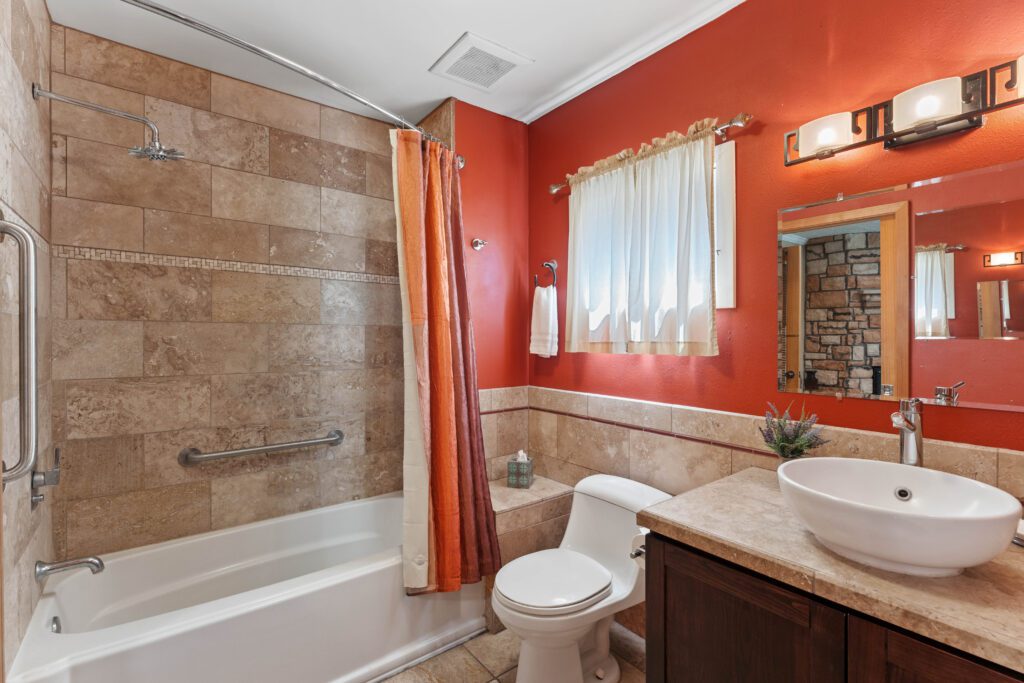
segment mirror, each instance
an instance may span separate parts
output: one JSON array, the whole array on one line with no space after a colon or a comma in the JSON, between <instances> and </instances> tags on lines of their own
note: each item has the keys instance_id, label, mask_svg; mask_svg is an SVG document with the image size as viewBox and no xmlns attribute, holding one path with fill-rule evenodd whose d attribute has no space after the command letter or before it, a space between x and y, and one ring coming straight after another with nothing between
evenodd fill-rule
<instances>
[{"instance_id":1,"label":"mirror","mask_svg":"<svg viewBox=\"0 0 1024 683\"><path fill-rule=\"evenodd\" d=\"M956 398L959 405L1024 411L1024 320L1024 160L922 181L779 211L778 285L779 387L782 391L836 394L849 397L894 399L913 396L936 402L937 389L965 382ZM906 207L905 227L894 207Z\"/></svg>"}]
</instances>

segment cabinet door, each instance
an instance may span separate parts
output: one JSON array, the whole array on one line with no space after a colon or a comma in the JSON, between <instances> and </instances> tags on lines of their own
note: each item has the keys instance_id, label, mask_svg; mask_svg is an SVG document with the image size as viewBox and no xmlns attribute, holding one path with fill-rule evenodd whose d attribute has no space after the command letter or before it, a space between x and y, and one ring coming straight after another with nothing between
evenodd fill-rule
<instances>
[{"instance_id":1,"label":"cabinet door","mask_svg":"<svg viewBox=\"0 0 1024 683\"><path fill-rule=\"evenodd\" d=\"M807 597L650 535L647 544L648 681L656 683L705 683L714 682L749 683L845 683L845 614Z\"/></svg>"},{"instance_id":2,"label":"cabinet door","mask_svg":"<svg viewBox=\"0 0 1024 683\"><path fill-rule=\"evenodd\" d=\"M861 618L850 615L848 619L849 638L848 645L848 683L1009 683L1024 680L1024 677L1002 672Z\"/></svg>"}]
</instances>

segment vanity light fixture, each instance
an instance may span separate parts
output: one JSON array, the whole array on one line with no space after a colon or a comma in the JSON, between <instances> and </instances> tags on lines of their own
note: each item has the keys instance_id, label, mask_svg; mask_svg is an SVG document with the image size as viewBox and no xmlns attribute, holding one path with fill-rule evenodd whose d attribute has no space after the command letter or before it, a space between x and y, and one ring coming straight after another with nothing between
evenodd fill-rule
<instances>
[{"instance_id":1,"label":"vanity light fixture","mask_svg":"<svg viewBox=\"0 0 1024 683\"><path fill-rule=\"evenodd\" d=\"M1024 264L1024 252L1020 251L1007 251L988 254L984 254L983 261L984 267L996 267L1016 265L1020 265Z\"/></svg>"},{"instance_id":2,"label":"vanity light fixture","mask_svg":"<svg viewBox=\"0 0 1024 683\"><path fill-rule=\"evenodd\" d=\"M784 135L784 164L789 166L817 159L825 159L841 152L880 142L888 149L951 133L980 127L984 124L983 114L1024 103L1024 56L965 76L953 76L918 85L896 95L892 99L852 111L820 117Z\"/></svg>"}]
</instances>

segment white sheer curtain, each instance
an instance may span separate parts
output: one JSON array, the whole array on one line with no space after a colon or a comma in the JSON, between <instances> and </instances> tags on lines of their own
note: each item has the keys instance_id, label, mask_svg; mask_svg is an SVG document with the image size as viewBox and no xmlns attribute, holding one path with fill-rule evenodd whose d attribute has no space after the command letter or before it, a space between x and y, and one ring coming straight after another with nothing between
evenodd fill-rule
<instances>
[{"instance_id":1,"label":"white sheer curtain","mask_svg":"<svg viewBox=\"0 0 1024 683\"><path fill-rule=\"evenodd\" d=\"M947 292L949 285L946 280L946 244L940 244L927 247L918 247L915 256L915 337L949 337L947 304L948 300Z\"/></svg>"},{"instance_id":2,"label":"white sheer curtain","mask_svg":"<svg viewBox=\"0 0 1024 683\"><path fill-rule=\"evenodd\" d=\"M677 133L642 149L636 156L621 156L607 168L595 167L593 174L573 184L570 200L570 228L568 274L566 352L656 353L682 355L718 355L715 327L713 167L714 142L711 122L700 122L685 138Z\"/></svg>"}]
</instances>

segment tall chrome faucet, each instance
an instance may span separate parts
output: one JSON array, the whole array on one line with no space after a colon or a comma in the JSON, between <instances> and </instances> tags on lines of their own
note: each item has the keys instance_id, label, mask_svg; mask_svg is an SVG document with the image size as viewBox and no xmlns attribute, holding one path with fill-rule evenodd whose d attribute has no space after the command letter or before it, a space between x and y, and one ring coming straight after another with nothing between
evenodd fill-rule
<instances>
[{"instance_id":1,"label":"tall chrome faucet","mask_svg":"<svg viewBox=\"0 0 1024 683\"><path fill-rule=\"evenodd\" d=\"M899 431L900 439L900 463L915 466L921 466L923 455L923 433L922 414L923 402L919 398L901 399L898 411L893 413L891 417L893 426Z\"/></svg>"},{"instance_id":2,"label":"tall chrome faucet","mask_svg":"<svg viewBox=\"0 0 1024 683\"><path fill-rule=\"evenodd\" d=\"M93 574L101 573L105 568L104 562L97 556L86 557L57 562L49 563L37 561L35 565L35 577L37 581L43 582L49 575L81 567L88 567Z\"/></svg>"}]
</instances>

